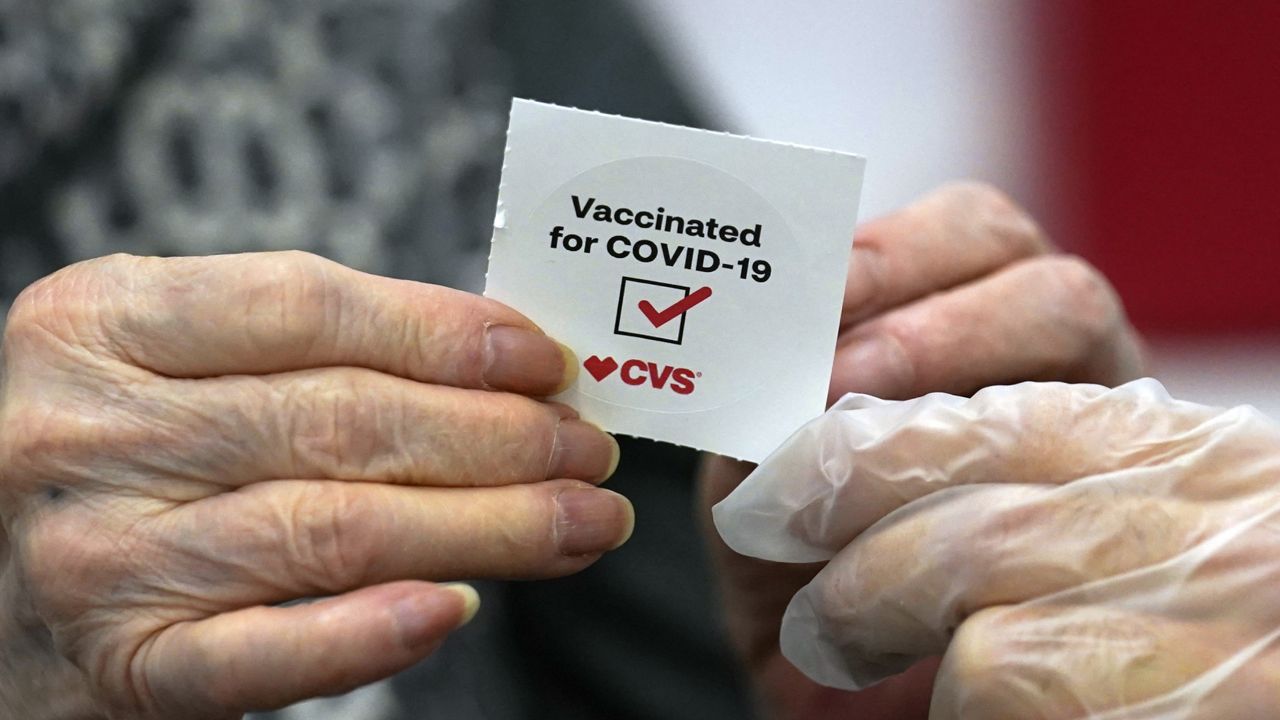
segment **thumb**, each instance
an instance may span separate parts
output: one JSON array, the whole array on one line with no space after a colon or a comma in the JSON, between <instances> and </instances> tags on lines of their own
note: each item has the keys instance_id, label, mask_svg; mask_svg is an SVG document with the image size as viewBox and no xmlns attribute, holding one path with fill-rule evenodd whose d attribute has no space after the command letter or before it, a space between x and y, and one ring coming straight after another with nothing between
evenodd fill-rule
<instances>
[{"instance_id":1,"label":"thumb","mask_svg":"<svg viewBox=\"0 0 1280 720\"><path fill-rule=\"evenodd\" d=\"M170 627L137 655L142 658L136 690L150 694L148 711L157 717L209 718L235 716L247 711L273 709L316 696L339 694L402 671L434 651L451 631L470 620L478 609L479 597L470 586L403 581L366 588L311 603L282 607L254 607Z\"/></svg>"},{"instance_id":2,"label":"thumb","mask_svg":"<svg viewBox=\"0 0 1280 720\"><path fill-rule=\"evenodd\" d=\"M1275 632L1258 640L1213 623L1178 620L1115 607L1028 605L987 609L962 623L943 660L935 685L930 720L1019 718L1023 719L1156 720L1175 717L1190 720L1245 720L1273 705L1276 682L1280 679L1280 653Z\"/></svg>"}]
</instances>

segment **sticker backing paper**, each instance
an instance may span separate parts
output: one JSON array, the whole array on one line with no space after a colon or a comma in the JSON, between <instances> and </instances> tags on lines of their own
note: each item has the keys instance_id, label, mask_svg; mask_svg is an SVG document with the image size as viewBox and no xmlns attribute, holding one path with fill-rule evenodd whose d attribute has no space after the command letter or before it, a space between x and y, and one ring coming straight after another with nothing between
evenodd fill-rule
<instances>
[{"instance_id":1,"label":"sticker backing paper","mask_svg":"<svg viewBox=\"0 0 1280 720\"><path fill-rule=\"evenodd\" d=\"M759 462L796 429L824 411L865 160L852 155L515 100L513 105L485 294L519 310L576 353L583 364L575 384L557 398L608 431L665 441Z\"/></svg>"}]
</instances>

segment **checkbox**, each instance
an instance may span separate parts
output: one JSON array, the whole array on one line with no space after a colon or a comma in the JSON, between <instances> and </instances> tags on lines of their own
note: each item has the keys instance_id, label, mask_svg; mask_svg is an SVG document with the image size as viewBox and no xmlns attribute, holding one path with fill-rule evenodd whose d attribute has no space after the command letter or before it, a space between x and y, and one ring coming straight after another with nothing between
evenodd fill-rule
<instances>
[{"instance_id":1,"label":"checkbox","mask_svg":"<svg viewBox=\"0 0 1280 720\"><path fill-rule=\"evenodd\" d=\"M656 308L667 308L689 295L691 287L629 277L622 277L614 333L618 335L641 338L678 345L682 344L686 317L683 313L676 321L667 322L658 327L640 310L640 301L647 301Z\"/></svg>"}]
</instances>

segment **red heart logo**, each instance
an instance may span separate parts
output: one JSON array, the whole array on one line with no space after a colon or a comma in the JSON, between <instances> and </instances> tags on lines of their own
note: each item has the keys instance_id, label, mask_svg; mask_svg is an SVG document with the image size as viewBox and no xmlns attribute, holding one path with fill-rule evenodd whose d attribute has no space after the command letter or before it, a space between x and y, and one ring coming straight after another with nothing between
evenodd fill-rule
<instances>
[{"instance_id":1,"label":"red heart logo","mask_svg":"<svg viewBox=\"0 0 1280 720\"><path fill-rule=\"evenodd\" d=\"M586 369L598 383L614 372L619 366L617 362L611 357L601 358L594 355L585 360L583 364Z\"/></svg>"}]
</instances>

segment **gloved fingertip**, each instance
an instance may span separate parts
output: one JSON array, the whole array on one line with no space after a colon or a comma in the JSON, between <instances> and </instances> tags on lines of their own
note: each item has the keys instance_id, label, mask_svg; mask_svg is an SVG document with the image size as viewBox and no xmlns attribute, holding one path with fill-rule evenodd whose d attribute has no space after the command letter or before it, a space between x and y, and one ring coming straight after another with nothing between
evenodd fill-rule
<instances>
[{"instance_id":1,"label":"gloved fingertip","mask_svg":"<svg viewBox=\"0 0 1280 720\"><path fill-rule=\"evenodd\" d=\"M846 661L840 650L824 635L818 614L812 602L810 586L806 586L793 597L785 612L780 635L780 646L783 656L811 680L821 685L838 689L854 691L863 689L873 683L860 683L846 668Z\"/></svg>"},{"instance_id":2,"label":"gloved fingertip","mask_svg":"<svg viewBox=\"0 0 1280 720\"><path fill-rule=\"evenodd\" d=\"M749 497L736 496L736 492L712 507L712 518L717 531L727 546L738 554L772 562L789 563L809 563L829 560L832 556L830 552L815 548L793 537L787 529L787 520L750 509L753 504L758 504Z\"/></svg>"}]
</instances>

